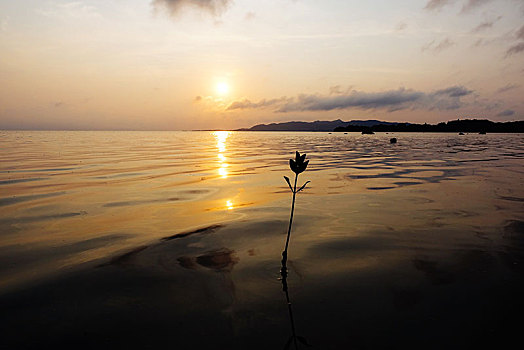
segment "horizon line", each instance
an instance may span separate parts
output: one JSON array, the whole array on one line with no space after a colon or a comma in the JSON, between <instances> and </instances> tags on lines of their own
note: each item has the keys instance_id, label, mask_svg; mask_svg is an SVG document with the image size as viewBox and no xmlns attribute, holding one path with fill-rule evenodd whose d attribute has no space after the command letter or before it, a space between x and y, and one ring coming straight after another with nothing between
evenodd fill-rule
<instances>
[{"instance_id":1,"label":"horizon line","mask_svg":"<svg viewBox=\"0 0 524 350\"><path fill-rule=\"evenodd\" d=\"M221 128L213 129L128 129L124 128L120 129L101 129L97 128L89 129L62 128L64 129L44 128L0 128L0 132L9 131L150 131L167 131L165 132L174 131L181 131L185 132L194 131L268 131L266 130L249 130L250 128L261 125L265 125L302 122L303 123L328 122L334 122L339 120L345 123L348 123L354 121L376 121L389 123L406 124L417 124L424 125L422 124L436 125L452 121L469 120L484 120L496 123L502 123L523 122L524 120L494 121L486 118L480 119L474 118L470 119L468 118L460 119L460 118L437 122L433 124L425 122L421 123L421 122L416 123L412 122L384 121L376 119L353 119L348 121L344 121L340 119L328 120L321 120L309 121L297 120L276 122L272 122L255 124L249 127L244 127L232 129L225 129ZM306 132L322 132L320 131L303 131Z\"/></svg>"}]
</instances>

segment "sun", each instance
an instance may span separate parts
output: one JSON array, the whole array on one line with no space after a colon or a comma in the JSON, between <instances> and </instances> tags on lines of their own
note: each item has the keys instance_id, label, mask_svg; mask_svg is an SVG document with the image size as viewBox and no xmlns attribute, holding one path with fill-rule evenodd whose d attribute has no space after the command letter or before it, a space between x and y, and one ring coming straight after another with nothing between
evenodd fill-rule
<instances>
[{"instance_id":1,"label":"sun","mask_svg":"<svg viewBox=\"0 0 524 350\"><path fill-rule=\"evenodd\" d=\"M229 91L229 85L225 82L218 82L216 85L216 92L220 95L226 95Z\"/></svg>"}]
</instances>

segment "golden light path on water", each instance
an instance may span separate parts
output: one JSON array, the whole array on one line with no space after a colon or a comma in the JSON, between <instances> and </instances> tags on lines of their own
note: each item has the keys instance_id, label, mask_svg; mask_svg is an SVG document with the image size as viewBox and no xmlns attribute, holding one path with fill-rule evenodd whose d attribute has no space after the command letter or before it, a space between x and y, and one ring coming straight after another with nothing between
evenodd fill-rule
<instances>
[{"instance_id":1,"label":"golden light path on water","mask_svg":"<svg viewBox=\"0 0 524 350\"><path fill-rule=\"evenodd\" d=\"M227 178L228 176L227 167L230 165L227 163L227 159L224 154L226 151L226 143L227 139L230 135L231 132L227 131L214 131L213 134L216 140L217 144L218 154L217 156L219 160L219 167L218 171L219 175L223 178Z\"/></svg>"},{"instance_id":2,"label":"golden light path on water","mask_svg":"<svg viewBox=\"0 0 524 350\"><path fill-rule=\"evenodd\" d=\"M217 154L219 165L218 174L224 179L228 178L228 173L227 169L229 166L225 154L227 150L226 144L227 140L231 133L230 131L216 131L212 133L216 140L217 144L218 154ZM226 206L227 210L231 210L235 207L229 198L226 202Z\"/></svg>"}]
</instances>

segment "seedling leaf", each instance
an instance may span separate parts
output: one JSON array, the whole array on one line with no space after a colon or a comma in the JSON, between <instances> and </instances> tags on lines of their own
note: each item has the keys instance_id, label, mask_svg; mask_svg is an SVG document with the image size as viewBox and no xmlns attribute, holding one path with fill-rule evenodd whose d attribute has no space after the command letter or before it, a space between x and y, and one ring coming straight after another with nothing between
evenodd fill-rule
<instances>
[{"instance_id":1,"label":"seedling leaf","mask_svg":"<svg viewBox=\"0 0 524 350\"><path fill-rule=\"evenodd\" d=\"M306 185L311 181L308 181L302 185L297 191L298 192L299 192L306 187Z\"/></svg>"},{"instance_id":2,"label":"seedling leaf","mask_svg":"<svg viewBox=\"0 0 524 350\"><path fill-rule=\"evenodd\" d=\"M293 189L291 185L290 180L287 176L284 176L285 179L288 184L291 191L293 192Z\"/></svg>"}]
</instances>

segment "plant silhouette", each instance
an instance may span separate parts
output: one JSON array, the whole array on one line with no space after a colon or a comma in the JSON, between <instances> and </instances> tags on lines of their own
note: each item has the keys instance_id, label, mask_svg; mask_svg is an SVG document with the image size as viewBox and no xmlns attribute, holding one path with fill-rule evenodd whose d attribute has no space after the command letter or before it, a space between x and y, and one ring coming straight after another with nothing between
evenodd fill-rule
<instances>
[{"instance_id":1,"label":"plant silhouette","mask_svg":"<svg viewBox=\"0 0 524 350\"><path fill-rule=\"evenodd\" d=\"M287 272L282 274L281 283L282 281L282 289L285 294L287 303L290 321L292 334L287 341L283 349L286 350L290 348L293 343L295 350L298 350L298 342L308 347L311 347L306 338L302 336L297 335L296 332L295 325L292 308L287 281Z\"/></svg>"},{"instance_id":2,"label":"plant silhouette","mask_svg":"<svg viewBox=\"0 0 524 350\"><path fill-rule=\"evenodd\" d=\"M292 186L289 178L285 175L284 177L292 193L293 193L290 217L286 241L285 248L282 254L281 278L283 291L286 297L291 325L292 335L287 342L284 349L289 349L293 343L295 349L298 349L298 344L299 342L307 346L310 346L304 337L296 335L294 319L289 294L287 282L287 259L290 236L293 220L296 194L304 189L310 181L305 182L301 187L297 189L297 183L299 174L305 171L310 160L305 160L306 154L301 155L297 150L295 158L289 160L290 169L295 173L294 185Z\"/></svg>"},{"instance_id":3,"label":"plant silhouette","mask_svg":"<svg viewBox=\"0 0 524 350\"><path fill-rule=\"evenodd\" d=\"M305 188L310 181L305 182L297 191L297 183L299 174L305 171L310 160L305 160L306 154L301 155L297 150L295 160L291 159L289 160L290 168L295 174L294 184L292 187L290 180L287 176L283 176L288 184L291 191L293 193L289 225L287 235L285 247L284 251L282 253L282 261L281 274L283 278L287 275L287 260L289 243L294 213L296 194Z\"/></svg>"}]
</instances>

